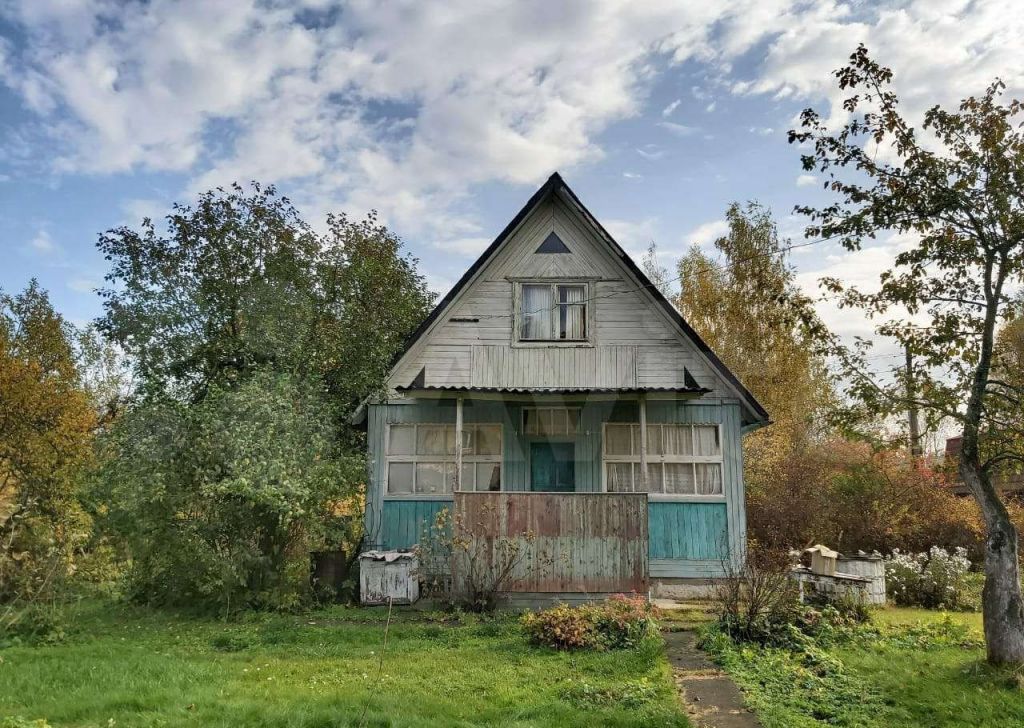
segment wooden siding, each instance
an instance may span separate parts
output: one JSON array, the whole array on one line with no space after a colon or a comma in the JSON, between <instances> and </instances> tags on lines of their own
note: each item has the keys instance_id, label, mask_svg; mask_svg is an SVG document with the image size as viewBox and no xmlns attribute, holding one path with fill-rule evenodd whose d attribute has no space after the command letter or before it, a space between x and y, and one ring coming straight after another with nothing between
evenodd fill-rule
<instances>
[{"instance_id":1,"label":"wooden siding","mask_svg":"<svg viewBox=\"0 0 1024 728\"><path fill-rule=\"evenodd\" d=\"M475 387L585 388L600 387L636 388L636 348L623 346L553 348L523 348L488 345L472 347L472 370L471 385Z\"/></svg>"},{"instance_id":2,"label":"wooden siding","mask_svg":"<svg viewBox=\"0 0 1024 728\"><path fill-rule=\"evenodd\" d=\"M650 543L650 559L720 560L727 559L729 551L727 507L725 503L675 502L655 501L648 504Z\"/></svg>"},{"instance_id":3,"label":"wooden siding","mask_svg":"<svg viewBox=\"0 0 1024 728\"><path fill-rule=\"evenodd\" d=\"M410 549L420 542L425 530L432 524L438 512L445 508L452 509L452 500L389 500L383 502L382 525L379 539L383 547L390 550L397 549Z\"/></svg>"},{"instance_id":4,"label":"wooden siding","mask_svg":"<svg viewBox=\"0 0 1024 728\"><path fill-rule=\"evenodd\" d=\"M648 568L647 498L641 494L474 493L460 493L455 496L456 516L471 530L471 537L479 540L473 548L494 548L495 538L516 540L526 557L514 570L506 589L511 592L549 593L554 592L631 592L646 593Z\"/></svg>"},{"instance_id":5,"label":"wooden siding","mask_svg":"<svg viewBox=\"0 0 1024 728\"><path fill-rule=\"evenodd\" d=\"M726 397L732 390L701 354L639 287L605 243L561 198L548 199L529 215L455 302L450 312L407 354L388 382L392 387L408 385L425 366L427 386L572 387L617 386L682 387L684 366L700 385ZM519 347L514 340L514 281L532 278L589 280L593 348L573 346ZM573 253L569 254L535 254L535 250L553 229ZM503 355L490 347L503 349Z\"/></svg>"}]
</instances>

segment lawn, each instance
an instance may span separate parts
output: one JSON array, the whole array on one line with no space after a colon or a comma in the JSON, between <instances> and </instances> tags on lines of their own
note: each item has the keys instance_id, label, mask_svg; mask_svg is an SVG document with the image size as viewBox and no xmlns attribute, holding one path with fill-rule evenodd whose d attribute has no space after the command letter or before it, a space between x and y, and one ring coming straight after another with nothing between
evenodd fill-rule
<instances>
[{"instance_id":1,"label":"lawn","mask_svg":"<svg viewBox=\"0 0 1024 728\"><path fill-rule=\"evenodd\" d=\"M1024 725L1024 698L1018 672L987 667L980 645L980 614L952 614L947 618L955 625L942 627L943 614L926 610L888 609L877 612L873 618L882 635L824 649L800 659L783 650L739 648L726 651L721 657L727 669L740 684L766 728L793 728L817 726L938 727Z\"/></svg>"},{"instance_id":2,"label":"lawn","mask_svg":"<svg viewBox=\"0 0 1024 728\"><path fill-rule=\"evenodd\" d=\"M241 621L225 622L109 604L90 604L83 608L70 635L57 645L12 646L0 650L0 717L46 718L52 726L285 726L297 728L359 725L365 707L365 726L686 726L660 645L638 650L598 653L565 653L528 645L513 617L452 624L425 620L421 613L399 612L391 626L382 669L378 678L385 617L380 610L335 608L300 616L249 615Z\"/></svg>"}]
</instances>

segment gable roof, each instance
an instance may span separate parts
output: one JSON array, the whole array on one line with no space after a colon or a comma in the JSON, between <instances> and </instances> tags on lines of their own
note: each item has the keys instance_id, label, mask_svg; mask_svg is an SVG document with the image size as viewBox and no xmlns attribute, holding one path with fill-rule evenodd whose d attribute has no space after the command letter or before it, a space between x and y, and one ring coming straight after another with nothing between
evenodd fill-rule
<instances>
[{"instance_id":1,"label":"gable roof","mask_svg":"<svg viewBox=\"0 0 1024 728\"><path fill-rule=\"evenodd\" d=\"M711 365L736 392L744 404L755 417L749 422L764 425L771 421L766 410L725 365L682 316L593 215L565 182L559 173L555 172L529 199L523 207L479 257L466 271L417 328L408 338L392 362L392 370L450 306L475 276L493 257L535 207L550 196L562 192L579 214L595 229L643 288L665 312L671 320L705 357Z\"/></svg>"}]
</instances>

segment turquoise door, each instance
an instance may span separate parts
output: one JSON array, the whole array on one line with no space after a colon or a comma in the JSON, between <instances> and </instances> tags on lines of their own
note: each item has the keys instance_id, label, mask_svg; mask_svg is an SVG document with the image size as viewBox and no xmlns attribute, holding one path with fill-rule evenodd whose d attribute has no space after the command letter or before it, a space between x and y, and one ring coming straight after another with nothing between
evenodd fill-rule
<instances>
[{"instance_id":1,"label":"turquoise door","mask_svg":"<svg viewBox=\"0 0 1024 728\"><path fill-rule=\"evenodd\" d=\"M575 443L534 442L530 444L531 491L573 492L575 488Z\"/></svg>"}]
</instances>

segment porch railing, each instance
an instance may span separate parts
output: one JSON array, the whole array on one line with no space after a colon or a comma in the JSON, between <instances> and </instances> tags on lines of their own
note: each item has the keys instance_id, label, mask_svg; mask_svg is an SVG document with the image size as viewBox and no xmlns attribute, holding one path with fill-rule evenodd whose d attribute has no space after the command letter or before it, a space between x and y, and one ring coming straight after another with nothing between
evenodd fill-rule
<instances>
[{"instance_id":1,"label":"porch railing","mask_svg":"<svg viewBox=\"0 0 1024 728\"><path fill-rule=\"evenodd\" d=\"M455 514L481 548L491 548L502 539L515 541L524 555L513 571L505 590L512 592L591 594L618 592L646 593L648 584L648 515L646 494L608 493L461 492L454 495Z\"/></svg>"}]
</instances>

